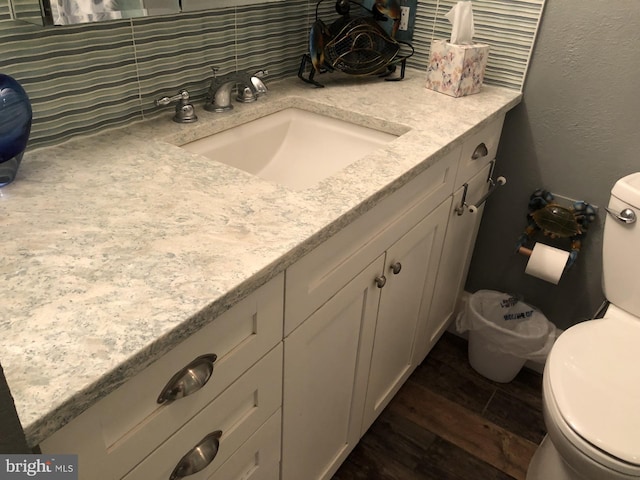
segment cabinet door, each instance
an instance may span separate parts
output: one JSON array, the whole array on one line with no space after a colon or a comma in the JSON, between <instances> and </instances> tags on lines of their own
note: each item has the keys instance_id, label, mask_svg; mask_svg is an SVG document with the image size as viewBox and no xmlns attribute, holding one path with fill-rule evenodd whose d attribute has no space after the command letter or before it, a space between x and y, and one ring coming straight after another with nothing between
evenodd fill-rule
<instances>
[{"instance_id":1,"label":"cabinet door","mask_svg":"<svg viewBox=\"0 0 640 480\"><path fill-rule=\"evenodd\" d=\"M384 275L387 281L382 289L371 363L362 433L369 427L395 394L416 366L413 360L416 336L419 326L421 305L423 301L429 302L435 281L451 200L444 202L403 236L387 250L386 265Z\"/></svg>"},{"instance_id":2,"label":"cabinet door","mask_svg":"<svg viewBox=\"0 0 640 480\"><path fill-rule=\"evenodd\" d=\"M284 370L282 480L313 480L330 478L359 440L376 315L380 291L374 279L382 273L385 255L381 255L304 322L285 339L285 363Z\"/></svg>"},{"instance_id":3,"label":"cabinet door","mask_svg":"<svg viewBox=\"0 0 640 480\"><path fill-rule=\"evenodd\" d=\"M464 188L460 188L454 194L454 200L449 216L449 221L433 299L427 322L428 326L425 339L422 343L423 349L420 360L424 358L448 326L456 309L458 300L463 289L483 211L484 204L473 215L466 207L460 216L455 209L460 206L463 199ZM475 175L467 183L466 204L473 205L485 194L489 187L488 181L492 165L486 165L484 169Z\"/></svg>"}]
</instances>

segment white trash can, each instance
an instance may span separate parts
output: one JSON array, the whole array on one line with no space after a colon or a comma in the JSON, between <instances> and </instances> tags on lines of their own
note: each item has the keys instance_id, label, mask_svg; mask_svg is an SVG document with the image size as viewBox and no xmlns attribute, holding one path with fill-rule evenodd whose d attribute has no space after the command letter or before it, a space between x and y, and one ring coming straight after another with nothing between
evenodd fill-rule
<instances>
[{"instance_id":1,"label":"white trash can","mask_svg":"<svg viewBox=\"0 0 640 480\"><path fill-rule=\"evenodd\" d=\"M474 330L469 332L468 339L468 356L470 364L474 370L486 377L494 381L502 383L507 383L513 380L517 375L525 364L526 360L516 356L498 351L495 346L491 337L485 335L479 330Z\"/></svg>"},{"instance_id":2,"label":"white trash can","mask_svg":"<svg viewBox=\"0 0 640 480\"><path fill-rule=\"evenodd\" d=\"M470 364L478 373L496 382L508 383L517 375L527 360L534 360L543 364L557 336L557 329L540 311L508 294L490 290L480 290L470 296L465 309L456 319L456 328L461 333L468 330L468 352Z\"/></svg>"}]
</instances>

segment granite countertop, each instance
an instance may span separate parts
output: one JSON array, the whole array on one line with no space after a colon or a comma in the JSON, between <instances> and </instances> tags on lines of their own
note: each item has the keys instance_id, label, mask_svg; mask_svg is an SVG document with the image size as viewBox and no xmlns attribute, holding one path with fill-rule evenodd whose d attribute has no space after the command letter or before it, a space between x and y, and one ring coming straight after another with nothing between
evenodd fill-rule
<instances>
[{"instance_id":1,"label":"granite countertop","mask_svg":"<svg viewBox=\"0 0 640 480\"><path fill-rule=\"evenodd\" d=\"M0 315L0 359L30 446L38 443L238 301L434 163L476 129L518 104L521 92L486 85L479 94L455 99L424 88L424 72L409 69L402 82L387 82L374 78L361 79L332 74L322 78L328 87L319 90L294 79L270 83L268 95L223 114L210 113L196 105L200 120L194 124L177 124L171 121L173 109L154 119L50 147L27 151L16 181L0 191L0 234L3 247L0 275L4 300ZM177 145L285 108L295 106L403 135L312 188L295 191L185 151ZM331 139L320 138L312 148L326 149L331 156Z\"/></svg>"}]
</instances>

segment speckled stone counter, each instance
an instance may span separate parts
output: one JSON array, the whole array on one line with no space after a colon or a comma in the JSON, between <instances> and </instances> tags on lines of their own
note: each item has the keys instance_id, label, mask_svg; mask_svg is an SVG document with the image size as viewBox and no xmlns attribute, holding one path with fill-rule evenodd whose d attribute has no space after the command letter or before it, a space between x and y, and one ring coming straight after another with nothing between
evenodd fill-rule
<instances>
[{"instance_id":1,"label":"speckled stone counter","mask_svg":"<svg viewBox=\"0 0 640 480\"><path fill-rule=\"evenodd\" d=\"M159 118L27 153L15 182L0 191L0 236L3 250L0 265L3 305L0 311L0 359L30 446L38 443L198 329L434 163L475 130L520 102L518 91L485 86L480 94L455 99L424 88L424 72L408 70L405 81L397 82L326 75L326 89L315 89L296 79L270 83L268 95L225 114L208 113L197 104L198 123L180 125L171 121L172 108ZM178 145L288 107L295 106L401 135L395 140L311 188L296 192L183 150ZM317 144L308 146L332 154L330 138L317 138Z\"/></svg>"}]
</instances>

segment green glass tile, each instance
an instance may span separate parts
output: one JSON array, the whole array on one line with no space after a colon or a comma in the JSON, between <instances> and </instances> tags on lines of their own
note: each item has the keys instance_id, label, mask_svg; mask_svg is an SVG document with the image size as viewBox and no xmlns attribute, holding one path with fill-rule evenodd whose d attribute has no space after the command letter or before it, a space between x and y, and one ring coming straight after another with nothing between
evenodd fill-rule
<instances>
[{"instance_id":1,"label":"green glass tile","mask_svg":"<svg viewBox=\"0 0 640 480\"><path fill-rule=\"evenodd\" d=\"M216 67L221 75L235 69L235 14L231 8L183 15L175 18L149 19L140 19L133 22L143 110L155 110L154 100L162 96L175 94L181 89L186 88L194 98L202 98L213 75L212 67Z\"/></svg>"},{"instance_id":2,"label":"green glass tile","mask_svg":"<svg viewBox=\"0 0 640 480\"><path fill-rule=\"evenodd\" d=\"M138 90L134 52L130 24L126 22L111 22L107 24L65 27L44 28L19 22L1 22L0 27L0 41L3 45L4 71L19 80L27 92L33 105L34 118L30 146L56 142L58 138L67 137L66 131L88 132L96 130L96 125L112 122L139 112Z\"/></svg>"},{"instance_id":3,"label":"green glass tile","mask_svg":"<svg viewBox=\"0 0 640 480\"><path fill-rule=\"evenodd\" d=\"M55 143L79 134L99 131L106 126L121 125L159 110L153 103L156 98L187 88L195 99L204 97L215 65L220 75L236 70L268 69L270 79L292 76L297 72L302 54L307 52L309 29L316 17L316 1L293 0L262 5L227 8L181 15L49 28L9 20L8 0L0 0L0 42L3 46L2 72L13 76L23 84L33 103L34 123L31 145ZM488 42L492 46L484 82L518 89L522 86L544 0L473 0L477 42ZM413 42L416 52L407 62L413 67L426 68L431 39L450 37L450 24L443 16L457 0L419 0ZM332 0L320 3L317 16L328 24L338 18Z\"/></svg>"},{"instance_id":4,"label":"green glass tile","mask_svg":"<svg viewBox=\"0 0 640 480\"><path fill-rule=\"evenodd\" d=\"M8 0L0 0L0 22L11 19L10 18L10 12L8 2Z\"/></svg>"},{"instance_id":5,"label":"green glass tile","mask_svg":"<svg viewBox=\"0 0 640 480\"><path fill-rule=\"evenodd\" d=\"M302 54L307 51L308 35L308 1L293 1L284 3L275 3L259 10L243 8L238 10L237 21L237 70L258 69L267 69L271 78L293 75L297 72Z\"/></svg>"}]
</instances>

